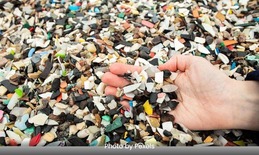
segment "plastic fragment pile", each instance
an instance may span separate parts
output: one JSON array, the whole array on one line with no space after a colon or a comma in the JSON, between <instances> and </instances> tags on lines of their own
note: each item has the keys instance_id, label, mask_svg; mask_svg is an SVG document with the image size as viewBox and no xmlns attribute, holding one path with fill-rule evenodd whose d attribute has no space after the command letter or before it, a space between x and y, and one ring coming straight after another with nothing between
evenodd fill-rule
<instances>
[{"instance_id":1,"label":"plastic fragment pile","mask_svg":"<svg viewBox=\"0 0 259 155\"><path fill-rule=\"evenodd\" d=\"M243 80L249 72L259 69L259 24L259 5L257 0L201 0L197 1L187 0L161 0L157 1L147 0L127 0L123 1L111 0L87 0L83 1L75 0L30 0L0 0L0 146L102 146L106 143L117 144L132 144L136 143L151 144L157 146L191 146L195 145L206 146L248 146L257 145L242 130L191 131L180 124L174 123L174 117L166 113L177 108L178 100L176 93L177 89L174 83L177 73L166 71L158 71L157 66L167 61L176 53L191 54L203 57L219 68L230 77L239 80ZM103 74L109 70L109 66L116 62L135 65L144 67L141 73L134 72L124 76L133 83L118 91L118 96L105 96L104 91L106 86L101 80ZM119 102L126 101L129 106L124 108Z\"/></svg>"}]
</instances>

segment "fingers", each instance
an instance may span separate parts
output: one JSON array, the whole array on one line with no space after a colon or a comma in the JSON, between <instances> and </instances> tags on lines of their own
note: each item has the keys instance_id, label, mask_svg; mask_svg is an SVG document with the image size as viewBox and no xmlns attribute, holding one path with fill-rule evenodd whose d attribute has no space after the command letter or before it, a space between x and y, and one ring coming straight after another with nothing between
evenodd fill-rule
<instances>
[{"instance_id":1,"label":"fingers","mask_svg":"<svg viewBox=\"0 0 259 155\"><path fill-rule=\"evenodd\" d=\"M189 68L191 64L194 57L195 56L187 55L177 55L175 56L174 56L168 61L164 64L160 65L158 68L161 70L166 70L175 71L179 70L184 72L185 70Z\"/></svg>"},{"instance_id":2,"label":"fingers","mask_svg":"<svg viewBox=\"0 0 259 155\"><path fill-rule=\"evenodd\" d=\"M110 72L117 75L124 75L125 72L126 74L129 70L131 73L137 71L139 73L141 72L142 68L138 66L129 65L120 63L115 63L111 65L110 68Z\"/></svg>"},{"instance_id":3,"label":"fingers","mask_svg":"<svg viewBox=\"0 0 259 155\"><path fill-rule=\"evenodd\" d=\"M105 95L108 95L117 96L117 89L118 87L121 88L129 84L130 84L130 82L123 78L118 76L119 75L123 75L126 73L130 72L132 73L136 71L139 73L142 71L142 68L138 66L129 65L120 63L115 63L110 66L110 72L106 72L103 76L102 78L102 82L108 85L105 89ZM120 102L120 103L124 108L129 109L129 104L127 100L128 99L127 97L123 97L123 99L127 99Z\"/></svg>"},{"instance_id":4,"label":"fingers","mask_svg":"<svg viewBox=\"0 0 259 155\"><path fill-rule=\"evenodd\" d=\"M130 105L129 105L128 101L124 100L119 103L128 110L130 109Z\"/></svg>"},{"instance_id":5,"label":"fingers","mask_svg":"<svg viewBox=\"0 0 259 155\"><path fill-rule=\"evenodd\" d=\"M115 87L110 86L106 86L105 91L105 95L109 95L116 96L117 88Z\"/></svg>"},{"instance_id":6,"label":"fingers","mask_svg":"<svg viewBox=\"0 0 259 155\"><path fill-rule=\"evenodd\" d=\"M108 85L111 86L116 87L120 87L120 88L125 86L131 83L125 79L114 74L110 72L106 72L103 76L102 78L102 82L103 82Z\"/></svg>"}]
</instances>

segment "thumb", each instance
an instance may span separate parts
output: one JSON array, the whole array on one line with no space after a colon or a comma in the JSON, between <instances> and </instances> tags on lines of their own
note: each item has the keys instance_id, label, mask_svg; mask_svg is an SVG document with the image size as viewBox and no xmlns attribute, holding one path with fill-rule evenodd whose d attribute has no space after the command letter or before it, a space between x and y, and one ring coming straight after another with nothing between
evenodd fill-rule
<instances>
[{"instance_id":1,"label":"thumb","mask_svg":"<svg viewBox=\"0 0 259 155\"><path fill-rule=\"evenodd\" d=\"M178 55L174 56L168 61L164 64L160 65L158 68L161 70L166 70L175 71L179 70L183 72L190 67L192 60L194 57L195 56L187 55Z\"/></svg>"}]
</instances>

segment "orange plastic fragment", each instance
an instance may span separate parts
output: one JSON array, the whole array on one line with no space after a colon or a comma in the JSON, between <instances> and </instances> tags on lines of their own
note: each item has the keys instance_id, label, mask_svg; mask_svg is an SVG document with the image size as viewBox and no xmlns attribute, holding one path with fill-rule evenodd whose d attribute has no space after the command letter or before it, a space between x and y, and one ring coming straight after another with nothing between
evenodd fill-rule
<instances>
[{"instance_id":1,"label":"orange plastic fragment","mask_svg":"<svg viewBox=\"0 0 259 155\"><path fill-rule=\"evenodd\" d=\"M67 82L66 81L62 81L60 84L60 87L64 89L65 88L67 87Z\"/></svg>"},{"instance_id":2,"label":"orange plastic fragment","mask_svg":"<svg viewBox=\"0 0 259 155\"><path fill-rule=\"evenodd\" d=\"M10 93L8 94L7 95L7 99L12 99L10 98L14 95Z\"/></svg>"},{"instance_id":3,"label":"orange plastic fragment","mask_svg":"<svg viewBox=\"0 0 259 155\"><path fill-rule=\"evenodd\" d=\"M222 23L225 19L225 17L221 12L217 12L216 16L214 17L218 18Z\"/></svg>"},{"instance_id":4,"label":"orange plastic fragment","mask_svg":"<svg viewBox=\"0 0 259 155\"><path fill-rule=\"evenodd\" d=\"M57 97L56 101L59 102L62 100L62 93Z\"/></svg>"},{"instance_id":5,"label":"orange plastic fragment","mask_svg":"<svg viewBox=\"0 0 259 155\"><path fill-rule=\"evenodd\" d=\"M209 136L204 140L204 143L209 143L213 141L213 138Z\"/></svg>"},{"instance_id":6,"label":"orange plastic fragment","mask_svg":"<svg viewBox=\"0 0 259 155\"><path fill-rule=\"evenodd\" d=\"M227 40L223 41L224 45L227 46L238 43L236 40Z\"/></svg>"},{"instance_id":7,"label":"orange plastic fragment","mask_svg":"<svg viewBox=\"0 0 259 155\"><path fill-rule=\"evenodd\" d=\"M178 40L180 41L178 42L185 43L185 39L182 38Z\"/></svg>"},{"instance_id":8,"label":"orange plastic fragment","mask_svg":"<svg viewBox=\"0 0 259 155\"><path fill-rule=\"evenodd\" d=\"M127 22L126 21L123 25L124 29L126 29L130 28L130 24Z\"/></svg>"},{"instance_id":9,"label":"orange plastic fragment","mask_svg":"<svg viewBox=\"0 0 259 155\"><path fill-rule=\"evenodd\" d=\"M196 9L192 10L193 17L198 18L199 16L198 8L194 8Z\"/></svg>"},{"instance_id":10,"label":"orange plastic fragment","mask_svg":"<svg viewBox=\"0 0 259 155\"><path fill-rule=\"evenodd\" d=\"M81 96L83 93L83 92L81 88L79 90L78 88L78 92Z\"/></svg>"}]
</instances>

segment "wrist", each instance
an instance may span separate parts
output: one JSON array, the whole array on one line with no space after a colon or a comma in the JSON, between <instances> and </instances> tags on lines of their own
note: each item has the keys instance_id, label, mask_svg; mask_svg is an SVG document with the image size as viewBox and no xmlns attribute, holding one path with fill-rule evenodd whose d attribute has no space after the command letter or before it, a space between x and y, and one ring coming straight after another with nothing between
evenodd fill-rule
<instances>
[{"instance_id":1,"label":"wrist","mask_svg":"<svg viewBox=\"0 0 259 155\"><path fill-rule=\"evenodd\" d=\"M258 130L259 130L259 83L255 81L242 81L232 80L231 78L230 86L226 98L226 109L230 109L226 119L228 119L229 128L236 129Z\"/></svg>"}]
</instances>

